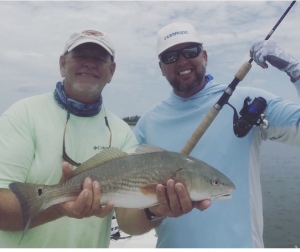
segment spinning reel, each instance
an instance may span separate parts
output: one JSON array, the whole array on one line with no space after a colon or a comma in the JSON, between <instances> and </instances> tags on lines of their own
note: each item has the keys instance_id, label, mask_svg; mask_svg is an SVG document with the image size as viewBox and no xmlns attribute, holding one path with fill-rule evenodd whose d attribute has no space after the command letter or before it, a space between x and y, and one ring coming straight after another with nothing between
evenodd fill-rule
<instances>
[{"instance_id":1,"label":"spinning reel","mask_svg":"<svg viewBox=\"0 0 300 252\"><path fill-rule=\"evenodd\" d=\"M262 97L255 98L250 104L251 100L250 96L245 98L243 107L239 113L241 115L239 116L236 110L231 104L227 103L234 111L233 122L233 129L236 136L241 138L247 135L251 129L254 125L264 127L262 128L267 128L268 126L268 122L265 118L265 114L263 114L264 111L267 106L267 104L266 100Z\"/></svg>"}]
</instances>

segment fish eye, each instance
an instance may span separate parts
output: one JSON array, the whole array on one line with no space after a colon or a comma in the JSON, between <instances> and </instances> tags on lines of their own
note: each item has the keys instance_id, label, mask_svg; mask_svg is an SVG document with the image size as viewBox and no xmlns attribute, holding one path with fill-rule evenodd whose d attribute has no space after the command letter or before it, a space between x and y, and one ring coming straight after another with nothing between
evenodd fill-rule
<instances>
[{"instance_id":1,"label":"fish eye","mask_svg":"<svg viewBox=\"0 0 300 252\"><path fill-rule=\"evenodd\" d=\"M220 181L217 179L212 179L211 184L215 186L216 186L220 185Z\"/></svg>"}]
</instances>

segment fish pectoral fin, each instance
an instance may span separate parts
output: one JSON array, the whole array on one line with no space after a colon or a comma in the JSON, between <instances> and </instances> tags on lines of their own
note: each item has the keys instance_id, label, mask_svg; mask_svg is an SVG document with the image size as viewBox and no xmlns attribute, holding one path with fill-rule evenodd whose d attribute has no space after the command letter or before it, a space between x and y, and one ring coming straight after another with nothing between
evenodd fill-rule
<instances>
[{"instance_id":1,"label":"fish pectoral fin","mask_svg":"<svg viewBox=\"0 0 300 252\"><path fill-rule=\"evenodd\" d=\"M156 196L156 189L157 183L149 183L151 184L146 184L140 187L140 192L141 190L142 194L147 195L155 194Z\"/></svg>"}]
</instances>

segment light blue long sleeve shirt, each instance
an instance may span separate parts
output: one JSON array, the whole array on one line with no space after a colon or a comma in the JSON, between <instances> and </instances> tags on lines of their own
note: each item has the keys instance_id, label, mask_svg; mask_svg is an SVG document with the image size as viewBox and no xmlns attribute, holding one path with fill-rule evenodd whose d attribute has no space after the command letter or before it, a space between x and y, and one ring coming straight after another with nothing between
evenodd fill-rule
<instances>
[{"instance_id":1,"label":"light blue long sleeve shirt","mask_svg":"<svg viewBox=\"0 0 300 252\"><path fill-rule=\"evenodd\" d=\"M263 90L249 87L237 87L229 101L239 112L243 106L244 99L248 96L252 99L261 96L267 100L267 107L265 111L270 126L266 129L255 125L250 132L243 138L235 137L233 130L233 109L225 105L193 150L190 155L202 160L219 170L232 180L236 187L230 200L215 200L209 208L202 213L195 209L191 212L178 218L166 218L156 230L158 236L157 247L231 248L254 247L263 247L263 224L262 197L260 179L259 149L262 141L268 139L294 145L300 146L300 105L283 99ZM133 130L139 142L158 146L167 150L180 152L183 147L208 112L218 100L227 86L210 81L203 90L189 98L182 98L172 93L168 99L149 109L141 118ZM300 80L294 86L300 88Z\"/></svg>"}]
</instances>

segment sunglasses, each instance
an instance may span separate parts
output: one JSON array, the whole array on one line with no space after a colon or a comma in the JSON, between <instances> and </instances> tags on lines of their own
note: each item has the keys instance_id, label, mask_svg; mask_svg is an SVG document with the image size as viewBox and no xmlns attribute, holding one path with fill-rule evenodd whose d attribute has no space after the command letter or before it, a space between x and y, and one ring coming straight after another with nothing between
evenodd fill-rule
<instances>
[{"instance_id":1,"label":"sunglasses","mask_svg":"<svg viewBox=\"0 0 300 252\"><path fill-rule=\"evenodd\" d=\"M65 137L67 129L67 125L70 117L70 113L68 112L67 116L67 120L65 125L63 137L63 151L62 156L65 161L72 165L77 167L81 165L81 163L78 163L74 161L74 160L70 158L66 152L65 143ZM111 147L112 135L112 133L106 116L105 114L104 120L105 118L105 123L110 133L109 148Z\"/></svg>"},{"instance_id":2,"label":"sunglasses","mask_svg":"<svg viewBox=\"0 0 300 252\"><path fill-rule=\"evenodd\" d=\"M159 59L164 63L166 64L170 64L175 62L178 60L179 54L180 52L183 57L188 59L197 57L202 51L203 50L202 45L194 45L196 46L191 46L178 50L167 51L159 55Z\"/></svg>"}]
</instances>

